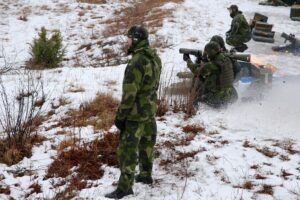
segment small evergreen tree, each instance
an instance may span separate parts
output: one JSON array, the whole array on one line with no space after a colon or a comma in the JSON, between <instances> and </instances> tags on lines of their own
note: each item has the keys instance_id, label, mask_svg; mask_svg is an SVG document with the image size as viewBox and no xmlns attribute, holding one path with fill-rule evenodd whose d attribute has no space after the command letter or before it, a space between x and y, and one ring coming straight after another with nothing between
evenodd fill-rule
<instances>
[{"instance_id":1,"label":"small evergreen tree","mask_svg":"<svg viewBox=\"0 0 300 200\"><path fill-rule=\"evenodd\" d=\"M30 53L32 57L31 60L30 64L32 64L32 66L31 67L35 69L52 68L58 67L61 62L62 61L65 54L65 49L63 46L62 42L62 38L60 32L57 32L52 35L50 39L47 38L47 33L46 29L42 26L40 34L39 32L39 38L33 40L33 44L31 46L31 51Z\"/></svg>"}]
</instances>

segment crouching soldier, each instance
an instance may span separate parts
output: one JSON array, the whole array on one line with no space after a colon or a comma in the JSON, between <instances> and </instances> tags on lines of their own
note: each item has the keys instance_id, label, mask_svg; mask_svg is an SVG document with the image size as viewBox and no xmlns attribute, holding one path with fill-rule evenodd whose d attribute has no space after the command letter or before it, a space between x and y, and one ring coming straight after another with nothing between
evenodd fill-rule
<instances>
[{"instance_id":1,"label":"crouching soldier","mask_svg":"<svg viewBox=\"0 0 300 200\"><path fill-rule=\"evenodd\" d=\"M226 43L229 45L233 46L234 48L237 52L244 52L248 47L245 43L250 41L251 39L251 29L249 25L241 11L239 11L237 6L235 5L231 5L228 9L232 18L231 26L230 30L226 33Z\"/></svg>"},{"instance_id":2,"label":"crouching soldier","mask_svg":"<svg viewBox=\"0 0 300 200\"><path fill-rule=\"evenodd\" d=\"M234 75L232 62L229 57L224 55L221 51L219 44L215 42L211 42L206 45L204 50L208 58L208 62L197 68L190 60L185 54L184 58L188 63L188 67L196 74L197 80L195 81L197 90L197 94L193 104L197 104L200 102L204 103L210 106L215 108L219 108L233 102L237 99L237 93L234 87L233 88Z\"/></svg>"},{"instance_id":3,"label":"crouching soldier","mask_svg":"<svg viewBox=\"0 0 300 200\"><path fill-rule=\"evenodd\" d=\"M113 192L106 195L107 198L120 199L128 195L133 194L132 186L135 178L136 182L141 182L147 184L152 184L153 149L156 141L156 136L157 130L155 118L156 110L157 92L159 84L161 69L161 61L154 49L149 48L148 36L148 32L144 27L138 26L133 26L128 32L128 52L132 57L127 66L124 74L122 99L116 115L115 124L120 131L120 137L118 150L119 164L121 174L119 178L117 189ZM139 167L139 175L134 177L137 160Z\"/></svg>"}]
</instances>

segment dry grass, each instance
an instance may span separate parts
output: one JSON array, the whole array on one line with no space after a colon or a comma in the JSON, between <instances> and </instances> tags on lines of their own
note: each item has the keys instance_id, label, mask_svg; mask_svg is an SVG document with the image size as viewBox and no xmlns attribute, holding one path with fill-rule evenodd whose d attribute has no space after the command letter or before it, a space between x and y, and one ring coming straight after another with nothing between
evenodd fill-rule
<instances>
[{"instance_id":1,"label":"dry grass","mask_svg":"<svg viewBox=\"0 0 300 200\"><path fill-rule=\"evenodd\" d=\"M255 177L255 179L260 180L265 180L266 178L266 177L259 174L256 174Z\"/></svg>"},{"instance_id":2,"label":"dry grass","mask_svg":"<svg viewBox=\"0 0 300 200\"><path fill-rule=\"evenodd\" d=\"M152 28L148 30L151 34L155 34L159 27L161 27L164 19L172 14L173 10L167 9L161 9L160 7L169 2L180 3L184 0L145 0L143 1L137 1L131 6L121 9L115 12L116 18L108 20L106 23L110 25L108 27L103 36L108 37L123 34L132 26L137 24L144 25Z\"/></svg>"},{"instance_id":3,"label":"dry grass","mask_svg":"<svg viewBox=\"0 0 300 200\"><path fill-rule=\"evenodd\" d=\"M74 147L79 140L80 139L74 138L70 138L72 139L68 139L61 142L57 148L58 153L60 153L66 149L69 148Z\"/></svg>"},{"instance_id":4,"label":"dry grass","mask_svg":"<svg viewBox=\"0 0 300 200\"><path fill-rule=\"evenodd\" d=\"M245 181L242 187L244 189L248 189L249 190L253 189L254 186L252 182L250 181Z\"/></svg>"},{"instance_id":5,"label":"dry grass","mask_svg":"<svg viewBox=\"0 0 300 200\"><path fill-rule=\"evenodd\" d=\"M257 147L256 150L266 156L272 158L278 155L279 153L275 151L270 150L268 147L260 148Z\"/></svg>"},{"instance_id":6,"label":"dry grass","mask_svg":"<svg viewBox=\"0 0 300 200\"><path fill-rule=\"evenodd\" d=\"M159 93L159 98L160 102L158 103L163 103L161 107L163 112L165 109L171 110L175 113L182 112L186 114L185 118L187 119L188 118L192 116L196 113L193 103L196 96L196 92L193 90L191 90L191 82L190 80L186 80L178 83L172 83L174 78L172 75L172 71L170 77L165 79L160 85L158 95Z\"/></svg>"},{"instance_id":7,"label":"dry grass","mask_svg":"<svg viewBox=\"0 0 300 200\"><path fill-rule=\"evenodd\" d=\"M91 125L97 130L103 129L105 130L109 129L113 125L115 117L116 112L118 107L118 101L114 99L111 95L108 94L98 93L96 97L92 101L82 104L78 110L71 110L67 112L68 116L62 119L56 126L61 126L62 128L69 127L81 127Z\"/></svg>"},{"instance_id":8,"label":"dry grass","mask_svg":"<svg viewBox=\"0 0 300 200\"><path fill-rule=\"evenodd\" d=\"M41 185L37 184L39 183L34 183L28 187L30 188L28 189L31 189L30 193L28 193L24 196L27 198L34 193L38 193L37 194L42 192Z\"/></svg>"},{"instance_id":9,"label":"dry grass","mask_svg":"<svg viewBox=\"0 0 300 200\"><path fill-rule=\"evenodd\" d=\"M104 172L101 168L102 165L114 166L118 165L117 153L117 149L119 140L118 134L110 133L106 133L102 139L98 140L98 139L88 143L79 144L77 139L71 140L67 140L61 143L58 148L59 155L50 166L47 174L45 178L61 177L65 179L58 184L52 185L55 187L59 187L63 185L67 184L66 188L58 193L56 195L54 199L70 199L74 198L79 191L85 188L92 187L87 182L87 180L98 180L103 176ZM66 151L67 147L70 150ZM69 175L72 175L70 179Z\"/></svg>"},{"instance_id":10,"label":"dry grass","mask_svg":"<svg viewBox=\"0 0 300 200\"><path fill-rule=\"evenodd\" d=\"M116 134L110 133L105 134L103 139L94 141L89 143L84 143L81 145L77 145L71 146L71 149L67 151L62 151L50 166L47 173L46 178L58 177L62 177L64 178L70 175L74 172L76 172L78 178L85 180L97 180L102 177L104 172L100 167L104 164L111 166L117 166L118 162L116 153L119 139L119 136ZM70 170L75 167L76 167L75 171ZM65 147L65 144L60 147L62 148Z\"/></svg>"},{"instance_id":11,"label":"dry grass","mask_svg":"<svg viewBox=\"0 0 300 200\"><path fill-rule=\"evenodd\" d=\"M11 192L9 186L5 187L6 188L2 188L1 184L0 186L0 194L9 195L10 195Z\"/></svg>"},{"instance_id":12,"label":"dry grass","mask_svg":"<svg viewBox=\"0 0 300 200\"><path fill-rule=\"evenodd\" d=\"M287 177L294 175L290 173L283 169L281 171L281 177L282 177L286 180L289 178Z\"/></svg>"},{"instance_id":13,"label":"dry grass","mask_svg":"<svg viewBox=\"0 0 300 200\"><path fill-rule=\"evenodd\" d=\"M183 127L182 128L183 132L188 133L192 133L197 134L197 133L205 131L205 128L199 125L194 124L192 125L187 125Z\"/></svg>"},{"instance_id":14,"label":"dry grass","mask_svg":"<svg viewBox=\"0 0 300 200\"><path fill-rule=\"evenodd\" d=\"M104 4L108 2L105 0L77 0L78 3L82 3L97 4Z\"/></svg>"},{"instance_id":15,"label":"dry grass","mask_svg":"<svg viewBox=\"0 0 300 200\"><path fill-rule=\"evenodd\" d=\"M295 143L291 141L287 140L288 141L278 141L273 144L273 146L281 148L287 152L288 153L292 155L297 154L295 153L299 153L300 155L300 151L295 149L294 147Z\"/></svg>"},{"instance_id":16,"label":"dry grass","mask_svg":"<svg viewBox=\"0 0 300 200\"><path fill-rule=\"evenodd\" d=\"M98 48L103 49L103 56L97 58L97 64L102 66L117 65L122 64L127 62L126 56L126 44L120 44L118 36L124 35L131 26L136 25L143 25L149 29L150 35L156 35L157 30L163 25L163 20L167 17L171 17L173 10L171 9L165 9L159 8L168 2L180 3L184 0L145 0L143 1L133 1L130 6L121 8L114 13L114 18L102 22L107 25L106 29L102 32L103 38L107 39L107 42L101 41L97 42ZM170 46L165 38L161 37L156 37L152 47L159 48L164 48ZM111 44L106 44L109 42ZM109 49L106 47L109 46Z\"/></svg>"},{"instance_id":17,"label":"dry grass","mask_svg":"<svg viewBox=\"0 0 300 200\"><path fill-rule=\"evenodd\" d=\"M274 188L270 185L265 184L263 185L262 186L261 190L257 191L257 193L264 194L268 194L272 196L274 192L273 189Z\"/></svg>"},{"instance_id":18,"label":"dry grass","mask_svg":"<svg viewBox=\"0 0 300 200\"><path fill-rule=\"evenodd\" d=\"M157 111L156 115L159 117L161 117L165 115L169 110L169 107L166 101L167 100L161 99L157 101Z\"/></svg>"},{"instance_id":19,"label":"dry grass","mask_svg":"<svg viewBox=\"0 0 300 200\"><path fill-rule=\"evenodd\" d=\"M25 157L31 157L32 153L32 147L37 144L41 144L45 139L45 137L40 136L36 134L35 134L25 140L24 144L21 145L16 142L15 142L10 146L9 147L7 139L1 140L0 141L0 163L4 163L10 166L19 162Z\"/></svg>"}]
</instances>

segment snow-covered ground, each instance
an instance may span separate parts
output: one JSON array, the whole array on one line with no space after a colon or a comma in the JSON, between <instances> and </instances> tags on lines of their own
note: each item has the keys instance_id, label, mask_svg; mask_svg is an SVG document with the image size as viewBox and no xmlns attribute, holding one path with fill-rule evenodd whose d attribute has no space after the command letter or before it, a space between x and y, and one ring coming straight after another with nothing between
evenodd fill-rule
<instances>
[{"instance_id":1,"label":"snow-covered ground","mask_svg":"<svg viewBox=\"0 0 300 200\"><path fill-rule=\"evenodd\" d=\"M186 66L177 50L182 47L203 49L212 36L216 34L224 36L230 25L231 19L226 8L231 4L238 4L248 20L257 12L267 15L276 32L276 44L249 42L247 53L254 54L258 59L277 67L273 87L265 93L263 100L252 102L239 101L225 109L214 110L202 105L194 117L186 119L184 114L168 112L158 123L158 136L157 143L159 156L155 161L153 176L156 182L151 186L134 184L134 194L125 199L164 199L168 200L181 199L189 200L198 199L204 200L217 199L300 199L300 75L300 57L288 54L280 54L272 52L271 47L284 41L279 36L281 32L293 33L300 38L300 23L289 20L289 8L259 6L257 0L217 0L213 1L193 0L186 0L181 4L168 3L165 8L175 8L173 17L165 19L163 27L158 31L156 36L151 35L151 42L158 36L164 36L171 47L159 50L163 63L163 79L169 79L171 75L174 82L179 81L175 76L178 71L187 71ZM0 194L0 199L9 199L9 195L15 199L25 199L26 193L30 192L29 185L38 182L42 187L42 193L29 195L28 199L51 198L58 192L51 184L53 179L44 179L49 165L53 160L52 156L56 156L57 152L50 147L54 144L58 144L67 136L59 136L55 134L60 128L49 130L45 129L56 119L60 119L69 108L77 108L84 102L93 98L97 92L107 92L120 99L124 65L102 68L93 68L88 62L83 66L75 68L76 61L74 59L78 54L83 63L90 53L95 58L102 53L95 45L87 55L77 51L81 44L93 43L103 39L102 32L105 28L104 20L113 18L113 11L128 4L123 1L110 1L106 4L100 5L81 4L71 0L17 0L13 2L6 0L0 2L0 44L6 59L21 65L29 58L29 44L36 35L38 29L43 26L50 30L61 30L67 49L67 56L70 60L64 62L62 68L42 72L49 100L56 102L61 97L68 98L71 104L58 109L52 119L41 127L41 133L49 139L40 146L34 147L32 157L24 159L19 163L10 167L0 163L0 186L10 186L11 195ZM78 198L89 199L105 199L104 194L113 190L112 183L118 180L119 172L117 168L105 167L104 177L96 182L98 186L79 191ZM198 133L190 143L177 145L173 148L167 148L166 141L176 143L187 136L182 130L182 126L194 124L205 126L205 131ZM179 152L185 153L199 151L195 156L164 166L161 161L174 159ZM74 132L80 133L82 138L91 140L99 135L93 133L93 127L86 127ZM8 75L3 77L7 85L14 86L18 79L18 75ZM29 169L35 173L17 177L13 176L13 172L21 169ZM274 194L270 195L259 193L264 184L272 186ZM237 87L241 97L248 86L240 83ZM69 92L71 87L84 88L84 92L78 93ZM243 188L246 182L251 182L252 187L248 189ZM26 14L28 21L22 21L17 18ZM273 152L273 156L269 157L260 152ZM0 66L5 60L0 55ZM125 39L120 35L120 43ZM84 15L78 13L84 11Z\"/></svg>"}]
</instances>

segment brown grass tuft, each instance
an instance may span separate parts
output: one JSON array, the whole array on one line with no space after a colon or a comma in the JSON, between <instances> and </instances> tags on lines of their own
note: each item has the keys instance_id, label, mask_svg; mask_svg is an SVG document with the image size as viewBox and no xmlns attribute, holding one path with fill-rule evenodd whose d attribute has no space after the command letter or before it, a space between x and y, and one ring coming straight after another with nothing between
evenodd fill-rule
<instances>
[{"instance_id":1,"label":"brown grass tuft","mask_svg":"<svg viewBox=\"0 0 300 200\"><path fill-rule=\"evenodd\" d=\"M266 177L259 174L256 174L255 177L255 179L261 180L265 180L266 178Z\"/></svg>"},{"instance_id":2,"label":"brown grass tuft","mask_svg":"<svg viewBox=\"0 0 300 200\"><path fill-rule=\"evenodd\" d=\"M105 0L77 0L78 3L82 3L97 4L104 4L108 2Z\"/></svg>"},{"instance_id":3,"label":"brown grass tuft","mask_svg":"<svg viewBox=\"0 0 300 200\"><path fill-rule=\"evenodd\" d=\"M259 167L259 165L253 165L249 168L254 169L258 169Z\"/></svg>"},{"instance_id":4,"label":"brown grass tuft","mask_svg":"<svg viewBox=\"0 0 300 200\"><path fill-rule=\"evenodd\" d=\"M91 125L97 130L103 129L105 130L109 129L113 125L115 117L116 112L118 107L118 101L114 99L111 95L107 94L98 93L96 97L92 101L82 104L78 110L71 110L67 112L68 116L63 118L60 122L58 122L57 126L61 126L62 128L69 127L81 127Z\"/></svg>"},{"instance_id":5,"label":"brown grass tuft","mask_svg":"<svg viewBox=\"0 0 300 200\"><path fill-rule=\"evenodd\" d=\"M87 188L87 183L86 181L82 179L77 176L72 176L71 180L69 182L68 186L62 191L56 194L57 195L53 198L56 199L70 200L72 199L76 196L77 192L85 188Z\"/></svg>"},{"instance_id":6,"label":"brown grass tuft","mask_svg":"<svg viewBox=\"0 0 300 200\"><path fill-rule=\"evenodd\" d=\"M61 142L57 148L58 153L60 153L66 149L70 147L74 147L79 140L80 139L74 138L70 138L72 139L68 139Z\"/></svg>"},{"instance_id":7,"label":"brown grass tuft","mask_svg":"<svg viewBox=\"0 0 300 200\"><path fill-rule=\"evenodd\" d=\"M157 103L157 111L156 115L159 117L161 117L165 115L169 110L169 108L167 103L163 98L162 100L158 100Z\"/></svg>"},{"instance_id":8,"label":"brown grass tuft","mask_svg":"<svg viewBox=\"0 0 300 200\"><path fill-rule=\"evenodd\" d=\"M243 143L243 147L248 148L252 148L255 146L249 143L251 142L247 140Z\"/></svg>"},{"instance_id":9,"label":"brown grass tuft","mask_svg":"<svg viewBox=\"0 0 300 200\"><path fill-rule=\"evenodd\" d=\"M9 186L8 186L4 188L3 189L0 185L0 194L10 195L11 192Z\"/></svg>"},{"instance_id":10,"label":"brown grass tuft","mask_svg":"<svg viewBox=\"0 0 300 200\"><path fill-rule=\"evenodd\" d=\"M257 151L268 157L272 158L278 155L279 153L275 151L270 150L268 147L263 147L265 148L260 149L262 148L256 148Z\"/></svg>"},{"instance_id":11,"label":"brown grass tuft","mask_svg":"<svg viewBox=\"0 0 300 200\"><path fill-rule=\"evenodd\" d=\"M268 194L272 196L274 192L273 191L273 187L270 185L264 184L261 189L262 190L257 191L257 193L264 194Z\"/></svg>"},{"instance_id":12,"label":"brown grass tuft","mask_svg":"<svg viewBox=\"0 0 300 200\"><path fill-rule=\"evenodd\" d=\"M287 177L294 175L290 173L283 169L281 171L281 176L286 180L289 178Z\"/></svg>"},{"instance_id":13,"label":"brown grass tuft","mask_svg":"<svg viewBox=\"0 0 300 200\"><path fill-rule=\"evenodd\" d=\"M29 186L29 189L31 189L30 193L28 193L24 196L27 198L32 194L34 193L38 193L37 194L42 192L41 186L37 183L33 183L33 184Z\"/></svg>"},{"instance_id":14,"label":"brown grass tuft","mask_svg":"<svg viewBox=\"0 0 300 200\"><path fill-rule=\"evenodd\" d=\"M250 181L245 181L242 187L244 189L248 189L249 190L253 189L254 186L252 182Z\"/></svg>"},{"instance_id":15,"label":"brown grass tuft","mask_svg":"<svg viewBox=\"0 0 300 200\"><path fill-rule=\"evenodd\" d=\"M195 124L193 125L187 125L183 127L182 128L183 132L188 133L192 133L197 134L197 133L205 131L205 128L199 125L195 125Z\"/></svg>"},{"instance_id":16,"label":"brown grass tuft","mask_svg":"<svg viewBox=\"0 0 300 200\"><path fill-rule=\"evenodd\" d=\"M94 141L89 143L85 143L81 145L76 145L72 147L69 151L62 151L50 166L47 173L46 178L59 177L66 177L72 174L71 169L76 166L77 167L75 171L80 179L96 180L101 178L104 172L101 168L102 164L106 164L110 166L115 166L118 164L116 152L117 150L119 136L116 134L110 133L105 134L103 139ZM60 163L64 163L63 165Z\"/></svg>"},{"instance_id":17,"label":"brown grass tuft","mask_svg":"<svg viewBox=\"0 0 300 200\"><path fill-rule=\"evenodd\" d=\"M8 141L6 140L0 140L0 163L4 163L10 166L11 165L15 164L22 160L25 157L31 157L32 153L32 147L37 144L41 144L45 139L46 138L41 136L34 134L36 135L32 135L32 137L26 139L24 144L20 145L22 144L14 143L13 145L9 146L8 145Z\"/></svg>"}]
</instances>

